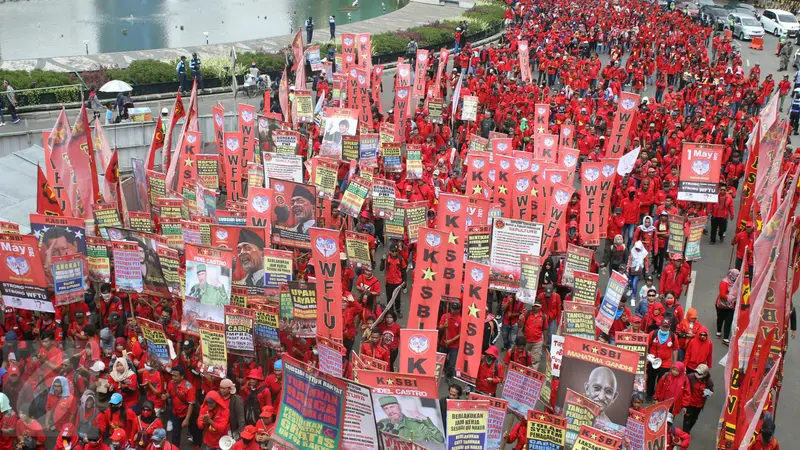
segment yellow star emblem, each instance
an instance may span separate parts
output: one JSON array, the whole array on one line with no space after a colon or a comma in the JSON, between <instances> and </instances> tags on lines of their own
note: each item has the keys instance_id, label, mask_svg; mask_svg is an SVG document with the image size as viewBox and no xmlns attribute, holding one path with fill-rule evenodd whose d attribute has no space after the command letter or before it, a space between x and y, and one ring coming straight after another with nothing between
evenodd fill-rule
<instances>
[{"instance_id":1,"label":"yellow star emblem","mask_svg":"<svg viewBox=\"0 0 800 450\"><path fill-rule=\"evenodd\" d=\"M594 353L597 353L599 350L599 348L595 346L596 347L592 347L591 351Z\"/></svg>"},{"instance_id":2,"label":"yellow star emblem","mask_svg":"<svg viewBox=\"0 0 800 450\"><path fill-rule=\"evenodd\" d=\"M591 439L596 440L597 438L597 434L593 433L591 435Z\"/></svg>"},{"instance_id":3,"label":"yellow star emblem","mask_svg":"<svg viewBox=\"0 0 800 450\"><path fill-rule=\"evenodd\" d=\"M632 338L628 335L625 335L623 339L627 341L630 341L631 339Z\"/></svg>"},{"instance_id":4,"label":"yellow star emblem","mask_svg":"<svg viewBox=\"0 0 800 450\"><path fill-rule=\"evenodd\" d=\"M391 378L387 378L386 384L389 385L394 385L394 380Z\"/></svg>"},{"instance_id":5,"label":"yellow star emblem","mask_svg":"<svg viewBox=\"0 0 800 450\"><path fill-rule=\"evenodd\" d=\"M457 236L453 233L451 232L448 237L448 244L457 244Z\"/></svg>"},{"instance_id":6,"label":"yellow star emblem","mask_svg":"<svg viewBox=\"0 0 800 450\"><path fill-rule=\"evenodd\" d=\"M433 272L428 266L423 272L423 279L426 280L435 281L435 278L436 272Z\"/></svg>"},{"instance_id":7,"label":"yellow star emblem","mask_svg":"<svg viewBox=\"0 0 800 450\"><path fill-rule=\"evenodd\" d=\"M468 307L468 315L476 318L479 319L479 310L476 306L474 302Z\"/></svg>"},{"instance_id":8,"label":"yellow star emblem","mask_svg":"<svg viewBox=\"0 0 800 450\"><path fill-rule=\"evenodd\" d=\"M475 185L473 188L472 193L475 194L481 194L482 190L482 189L480 185Z\"/></svg>"},{"instance_id":9,"label":"yellow star emblem","mask_svg":"<svg viewBox=\"0 0 800 450\"><path fill-rule=\"evenodd\" d=\"M503 185L501 185L498 189L499 192L504 195L507 193L507 187Z\"/></svg>"},{"instance_id":10,"label":"yellow star emblem","mask_svg":"<svg viewBox=\"0 0 800 450\"><path fill-rule=\"evenodd\" d=\"M577 305L572 305L572 309L573 311L577 311L579 309Z\"/></svg>"},{"instance_id":11,"label":"yellow star emblem","mask_svg":"<svg viewBox=\"0 0 800 450\"><path fill-rule=\"evenodd\" d=\"M534 186L531 191L533 196L536 197L540 196L539 195L538 191Z\"/></svg>"},{"instance_id":12,"label":"yellow star emblem","mask_svg":"<svg viewBox=\"0 0 800 450\"><path fill-rule=\"evenodd\" d=\"M185 160L185 165L186 167L190 167L193 166L193 160L189 157L188 156Z\"/></svg>"},{"instance_id":13,"label":"yellow star emblem","mask_svg":"<svg viewBox=\"0 0 800 450\"><path fill-rule=\"evenodd\" d=\"M539 134L543 134L545 130L544 127L540 126L539 127L537 130L537 131Z\"/></svg>"}]
</instances>

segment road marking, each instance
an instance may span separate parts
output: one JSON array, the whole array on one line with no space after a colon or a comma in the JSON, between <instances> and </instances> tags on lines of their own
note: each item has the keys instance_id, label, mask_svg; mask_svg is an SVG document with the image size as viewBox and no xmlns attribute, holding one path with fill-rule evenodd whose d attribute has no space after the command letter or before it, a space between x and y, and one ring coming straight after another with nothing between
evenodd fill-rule
<instances>
[{"instance_id":1,"label":"road marking","mask_svg":"<svg viewBox=\"0 0 800 450\"><path fill-rule=\"evenodd\" d=\"M748 58L746 61L747 62L747 66L750 67L750 62Z\"/></svg>"}]
</instances>

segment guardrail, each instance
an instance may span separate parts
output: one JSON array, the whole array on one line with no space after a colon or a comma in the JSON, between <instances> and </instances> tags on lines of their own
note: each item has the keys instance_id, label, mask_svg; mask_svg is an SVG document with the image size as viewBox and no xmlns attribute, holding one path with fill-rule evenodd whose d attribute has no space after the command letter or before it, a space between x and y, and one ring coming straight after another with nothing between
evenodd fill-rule
<instances>
[{"instance_id":1,"label":"guardrail","mask_svg":"<svg viewBox=\"0 0 800 450\"><path fill-rule=\"evenodd\" d=\"M15 89L14 93L17 105L21 107L30 105L54 103L66 103L78 101L82 99L85 88L84 84L74 84L70 85L55 86L38 88Z\"/></svg>"}]
</instances>

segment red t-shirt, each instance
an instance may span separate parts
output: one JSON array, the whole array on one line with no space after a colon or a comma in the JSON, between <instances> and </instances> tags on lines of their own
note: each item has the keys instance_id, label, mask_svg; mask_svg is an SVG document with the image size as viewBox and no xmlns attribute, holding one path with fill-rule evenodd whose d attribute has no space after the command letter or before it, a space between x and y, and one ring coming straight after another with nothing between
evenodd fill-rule
<instances>
[{"instance_id":1,"label":"red t-shirt","mask_svg":"<svg viewBox=\"0 0 800 450\"><path fill-rule=\"evenodd\" d=\"M454 338L460 336L461 324L461 315L444 314L439 323L440 327L447 323L447 327L445 328L444 339L449 340ZM459 348L459 339L457 339L451 343L447 345L447 348Z\"/></svg>"}]
</instances>

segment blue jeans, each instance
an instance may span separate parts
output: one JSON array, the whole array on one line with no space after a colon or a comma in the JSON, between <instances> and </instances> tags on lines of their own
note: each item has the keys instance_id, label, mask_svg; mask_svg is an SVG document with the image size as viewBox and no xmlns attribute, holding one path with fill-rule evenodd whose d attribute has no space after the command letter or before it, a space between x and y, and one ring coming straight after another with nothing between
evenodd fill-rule
<instances>
[{"instance_id":1,"label":"blue jeans","mask_svg":"<svg viewBox=\"0 0 800 450\"><path fill-rule=\"evenodd\" d=\"M629 249L632 245L632 242L636 225L634 224L624 224L622 231L622 235Z\"/></svg>"},{"instance_id":2,"label":"blue jeans","mask_svg":"<svg viewBox=\"0 0 800 450\"><path fill-rule=\"evenodd\" d=\"M558 323L558 319L557 319L550 321L548 324L548 338L547 347L549 351L551 348L552 338L556 331Z\"/></svg>"},{"instance_id":3,"label":"blue jeans","mask_svg":"<svg viewBox=\"0 0 800 450\"><path fill-rule=\"evenodd\" d=\"M514 345L516 336L518 331L518 324L508 325L504 324L501 331L503 340L504 348L509 349Z\"/></svg>"},{"instance_id":4,"label":"blue jeans","mask_svg":"<svg viewBox=\"0 0 800 450\"><path fill-rule=\"evenodd\" d=\"M454 43L454 53L458 53L459 51L459 42L456 40Z\"/></svg>"},{"instance_id":5,"label":"blue jeans","mask_svg":"<svg viewBox=\"0 0 800 450\"><path fill-rule=\"evenodd\" d=\"M634 275L628 274L628 286L627 286L630 290L632 287L632 295L635 299L638 293L638 286L643 276L639 275Z\"/></svg>"},{"instance_id":6,"label":"blue jeans","mask_svg":"<svg viewBox=\"0 0 800 450\"><path fill-rule=\"evenodd\" d=\"M455 373L455 369L459 348L447 348L447 352L445 368L445 372L446 376L452 377Z\"/></svg>"}]
</instances>

